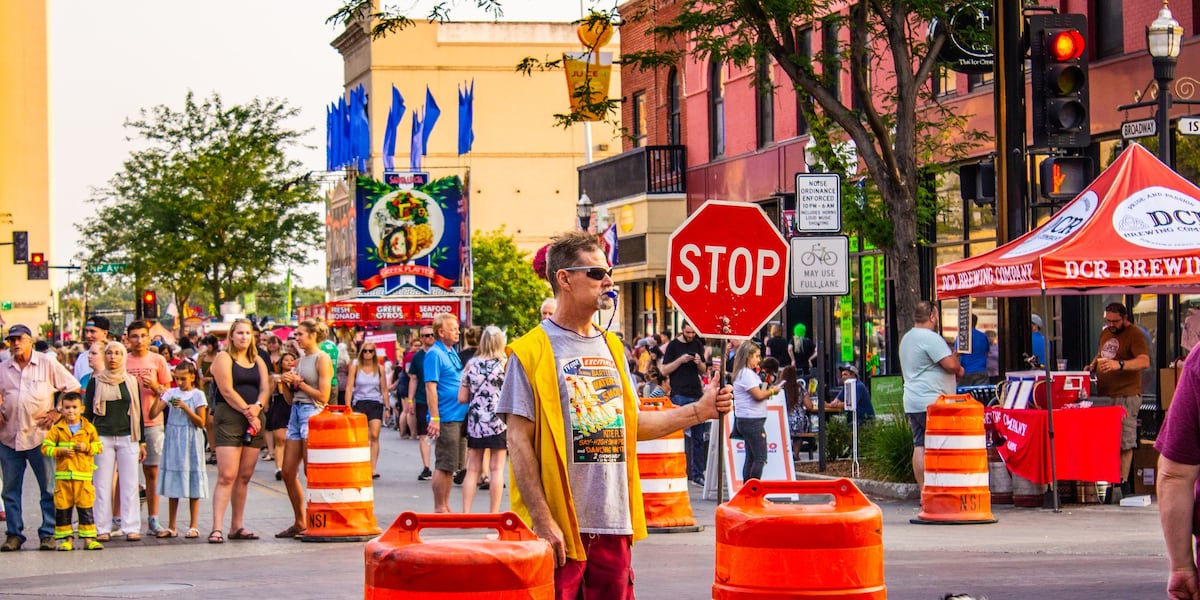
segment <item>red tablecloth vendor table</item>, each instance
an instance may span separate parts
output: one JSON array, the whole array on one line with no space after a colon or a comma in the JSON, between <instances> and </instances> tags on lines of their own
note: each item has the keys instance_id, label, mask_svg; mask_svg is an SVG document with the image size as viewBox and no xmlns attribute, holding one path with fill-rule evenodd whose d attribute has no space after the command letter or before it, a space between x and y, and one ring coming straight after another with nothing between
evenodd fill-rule
<instances>
[{"instance_id":1,"label":"red tablecloth vendor table","mask_svg":"<svg viewBox=\"0 0 1200 600\"><path fill-rule=\"evenodd\" d=\"M1059 480L1099 481L1120 482L1120 451L1121 421L1125 414L1123 407L1100 407L1060 409L1053 411L1055 442L1056 475ZM985 424L989 433L994 431L1005 441L996 448L1010 471L1035 483L1048 484L1051 477L1048 442L1047 411L1040 409L1005 409L990 406L985 414Z\"/></svg>"}]
</instances>

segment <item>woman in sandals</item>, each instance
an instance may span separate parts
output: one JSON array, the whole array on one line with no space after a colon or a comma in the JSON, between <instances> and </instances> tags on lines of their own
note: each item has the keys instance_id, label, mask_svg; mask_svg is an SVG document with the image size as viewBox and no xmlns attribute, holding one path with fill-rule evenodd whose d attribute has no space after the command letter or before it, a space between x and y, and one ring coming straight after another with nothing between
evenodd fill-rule
<instances>
[{"instance_id":1,"label":"woman in sandals","mask_svg":"<svg viewBox=\"0 0 1200 600\"><path fill-rule=\"evenodd\" d=\"M319 349L318 344L329 335L327 327L323 322L307 320L299 324L295 332L302 356L295 371L282 374L281 379L286 385L284 391L285 397L292 405L284 457L283 478L294 513L294 521L292 525L276 534L276 538L294 538L303 536L305 530L304 497L298 475L301 462L306 460L307 452L308 422L311 417L323 411L329 400L334 367L329 355Z\"/></svg>"},{"instance_id":2,"label":"woman in sandals","mask_svg":"<svg viewBox=\"0 0 1200 600\"><path fill-rule=\"evenodd\" d=\"M217 354L212 363L212 375L216 389L213 405L213 434L217 458L217 482L213 494L213 530L207 540L211 543L222 543L225 539L222 528L226 506L232 504L229 539L246 540L258 539L258 535L242 527L248 485L258 460L259 452L265 445L261 415L272 388L267 366L257 352L252 322L240 318L232 324L228 334L227 349Z\"/></svg>"},{"instance_id":3,"label":"woman in sandals","mask_svg":"<svg viewBox=\"0 0 1200 600\"><path fill-rule=\"evenodd\" d=\"M138 465L146 457L146 444L143 434L143 416L139 385L135 377L126 371L127 350L121 342L95 342L103 347L104 369L95 373L85 389L83 414L97 429L103 449L95 458L96 468L92 478L95 490L94 517L99 542L109 541L113 524L113 504L114 476L117 476L121 513L121 530L129 542L140 541L140 507L138 499Z\"/></svg>"}]
</instances>

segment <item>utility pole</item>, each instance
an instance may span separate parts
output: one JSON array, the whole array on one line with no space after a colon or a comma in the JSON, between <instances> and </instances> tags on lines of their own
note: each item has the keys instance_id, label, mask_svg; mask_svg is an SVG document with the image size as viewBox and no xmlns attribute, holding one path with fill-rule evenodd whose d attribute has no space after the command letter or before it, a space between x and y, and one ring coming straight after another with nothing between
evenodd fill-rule
<instances>
[{"instance_id":1,"label":"utility pole","mask_svg":"<svg viewBox=\"0 0 1200 600\"><path fill-rule=\"evenodd\" d=\"M993 20L995 49L994 96L994 113L996 121L996 178L997 247L1027 232L1025 124L1025 85L1022 4L1008 0L993 0ZM1025 298L1006 298L998 301L998 323L1008 342L1000 344L1000 372L1016 371L1024 368L1022 353L1031 346L1030 301Z\"/></svg>"}]
</instances>

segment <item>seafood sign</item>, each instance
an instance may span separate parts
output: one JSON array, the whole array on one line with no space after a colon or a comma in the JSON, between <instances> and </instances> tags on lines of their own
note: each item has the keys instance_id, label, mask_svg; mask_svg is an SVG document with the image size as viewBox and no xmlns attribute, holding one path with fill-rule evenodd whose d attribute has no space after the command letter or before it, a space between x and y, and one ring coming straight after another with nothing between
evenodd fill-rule
<instances>
[{"instance_id":1,"label":"seafood sign","mask_svg":"<svg viewBox=\"0 0 1200 600\"><path fill-rule=\"evenodd\" d=\"M565 361L561 367L567 391L571 422L574 462L579 463L625 462L626 457L623 409L619 374L616 363L609 357L584 357Z\"/></svg>"},{"instance_id":2,"label":"seafood sign","mask_svg":"<svg viewBox=\"0 0 1200 600\"><path fill-rule=\"evenodd\" d=\"M395 292L443 295L448 292L470 294L469 290L463 289L463 271L469 247L467 208L462 181L456 176L435 179L420 185L394 185L362 176L356 180L357 271L359 295L389 295Z\"/></svg>"}]
</instances>

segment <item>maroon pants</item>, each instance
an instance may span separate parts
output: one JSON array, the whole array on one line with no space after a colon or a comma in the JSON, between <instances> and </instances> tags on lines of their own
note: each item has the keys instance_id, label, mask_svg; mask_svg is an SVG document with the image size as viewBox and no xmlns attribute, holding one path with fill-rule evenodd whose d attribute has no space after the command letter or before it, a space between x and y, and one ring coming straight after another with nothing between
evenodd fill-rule
<instances>
[{"instance_id":1,"label":"maroon pants","mask_svg":"<svg viewBox=\"0 0 1200 600\"><path fill-rule=\"evenodd\" d=\"M582 537L584 551L587 557L585 561L567 560L566 564L555 571L555 582L556 600L634 600L634 578L631 563L632 535L601 535L584 533Z\"/></svg>"}]
</instances>

